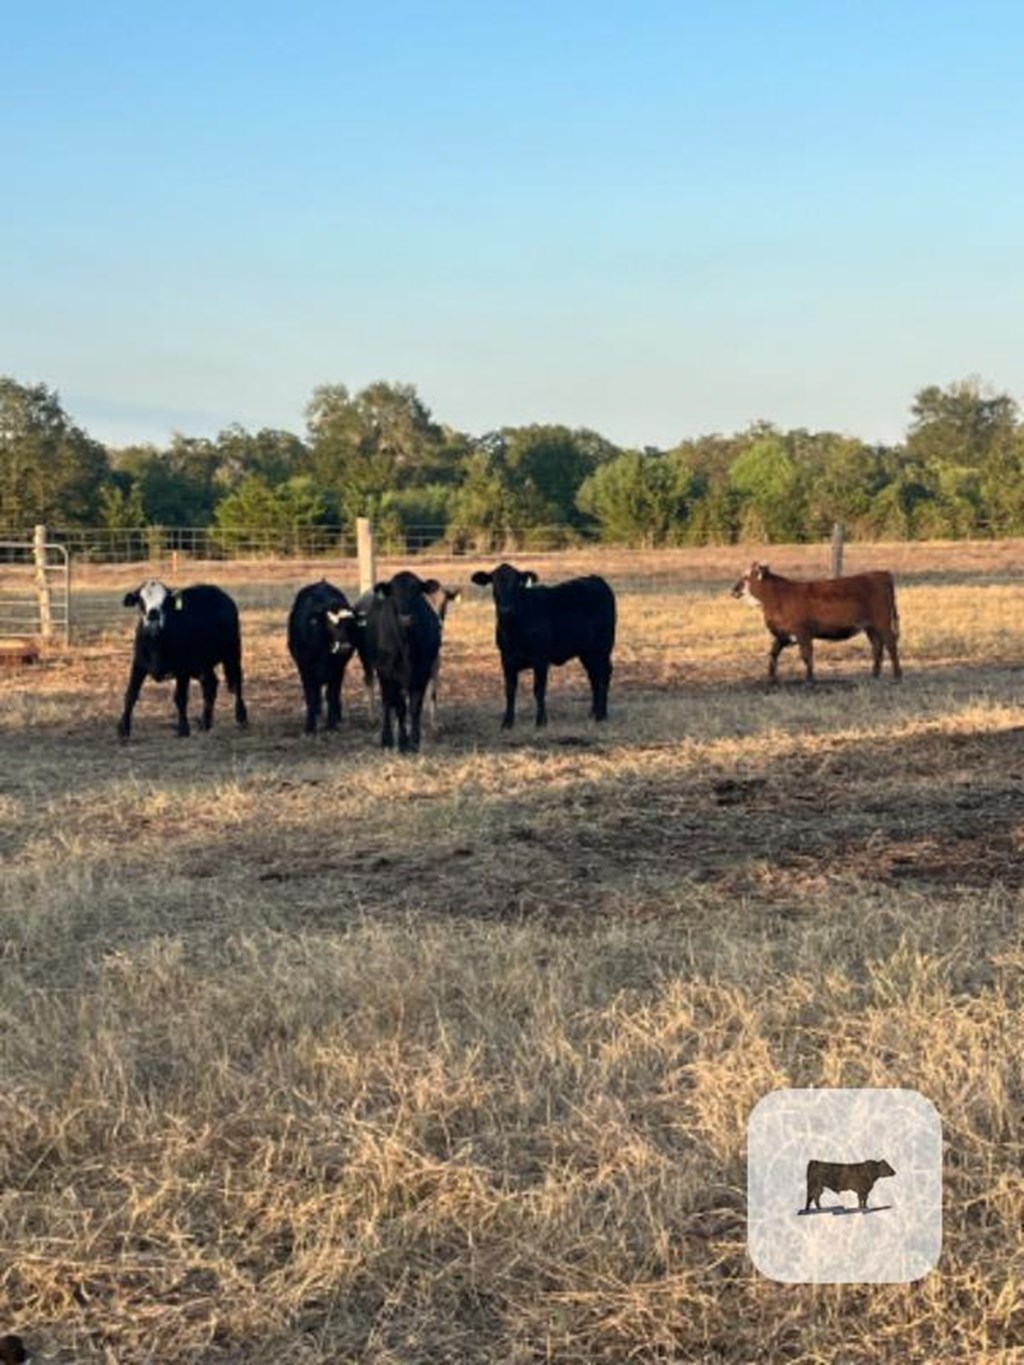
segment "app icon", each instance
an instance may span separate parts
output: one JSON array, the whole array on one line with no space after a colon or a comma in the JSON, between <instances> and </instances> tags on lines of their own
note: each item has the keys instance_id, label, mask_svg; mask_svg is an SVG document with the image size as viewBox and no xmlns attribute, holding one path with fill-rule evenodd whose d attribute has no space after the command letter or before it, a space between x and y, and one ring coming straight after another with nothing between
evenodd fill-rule
<instances>
[{"instance_id":1,"label":"app icon","mask_svg":"<svg viewBox=\"0 0 1024 1365\"><path fill-rule=\"evenodd\" d=\"M940 1119L932 1103L913 1089L785 1089L766 1094L752 1110L748 1122L748 1250L755 1265L766 1277L787 1282L828 1283L905 1283L921 1278L937 1265L942 1243L942 1136Z\"/></svg>"}]
</instances>

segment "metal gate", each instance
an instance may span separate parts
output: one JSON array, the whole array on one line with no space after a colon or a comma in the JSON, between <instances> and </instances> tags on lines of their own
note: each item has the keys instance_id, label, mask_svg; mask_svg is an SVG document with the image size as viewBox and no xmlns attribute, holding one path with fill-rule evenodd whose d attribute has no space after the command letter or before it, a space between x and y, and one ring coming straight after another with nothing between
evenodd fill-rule
<instances>
[{"instance_id":1,"label":"metal gate","mask_svg":"<svg viewBox=\"0 0 1024 1365\"><path fill-rule=\"evenodd\" d=\"M0 541L0 640L36 640L46 642L61 640L66 646L69 642L71 622L70 599L70 558L66 547L37 538L33 541Z\"/></svg>"}]
</instances>

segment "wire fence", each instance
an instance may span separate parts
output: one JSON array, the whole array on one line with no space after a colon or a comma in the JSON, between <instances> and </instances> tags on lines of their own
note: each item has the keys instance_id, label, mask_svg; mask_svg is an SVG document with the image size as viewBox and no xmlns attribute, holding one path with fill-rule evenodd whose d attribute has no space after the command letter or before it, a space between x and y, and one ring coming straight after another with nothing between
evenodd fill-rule
<instances>
[{"instance_id":1,"label":"wire fence","mask_svg":"<svg viewBox=\"0 0 1024 1365\"><path fill-rule=\"evenodd\" d=\"M47 540L71 560L65 603L53 606L54 620L74 645L107 631L124 631L123 595L148 577L159 577L172 586L211 581L229 590L243 611L278 611L285 617L299 587L326 577L354 600L361 586L354 531L323 527L283 544L279 533L252 530L229 542L211 528L153 527L129 530L103 528L47 529ZM382 579L405 567L471 593L487 591L470 587L472 572L508 558L551 582L586 573L603 573L618 593L689 595L729 589L753 558L769 559L775 571L797 577L827 577L831 571L831 542L782 546L695 546L648 549L600 544L577 535L567 544L565 527L535 528L470 545L439 535L436 527L419 527L398 537L377 534L376 577ZM1021 541L847 542L844 573L887 567L902 581L1020 582L1024 573ZM0 534L0 638L40 634L32 535Z\"/></svg>"},{"instance_id":2,"label":"wire fence","mask_svg":"<svg viewBox=\"0 0 1024 1365\"><path fill-rule=\"evenodd\" d=\"M341 558L355 556L357 539L355 525L232 528L151 525L131 528L87 527L47 527L47 541L64 546L77 562L91 564L132 564L163 563L171 556L206 562L242 559ZM558 551L576 545L597 544L596 536L563 525L541 526L475 534L452 530L440 524L421 524L400 529L378 527L376 535L379 552L392 556L415 556L427 554L454 558L481 554ZM0 539L13 542L32 539L32 527L0 527Z\"/></svg>"}]
</instances>

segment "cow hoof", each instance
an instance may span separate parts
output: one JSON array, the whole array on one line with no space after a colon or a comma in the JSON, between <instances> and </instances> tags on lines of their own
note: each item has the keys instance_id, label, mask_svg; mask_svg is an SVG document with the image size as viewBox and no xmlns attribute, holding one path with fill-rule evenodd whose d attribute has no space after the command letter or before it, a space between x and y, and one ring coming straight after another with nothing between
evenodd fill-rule
<instances>
[{"instance_id":1,"label":"cow hoof","mask_svg":"<svg viewBox=\"0 0 1024 1365\"><path fill-rule=\"evenodd\" d=\"M514 721L506 717L501 721L501 730L511 730L514 726Z\"/></svg>"}]
</instances>

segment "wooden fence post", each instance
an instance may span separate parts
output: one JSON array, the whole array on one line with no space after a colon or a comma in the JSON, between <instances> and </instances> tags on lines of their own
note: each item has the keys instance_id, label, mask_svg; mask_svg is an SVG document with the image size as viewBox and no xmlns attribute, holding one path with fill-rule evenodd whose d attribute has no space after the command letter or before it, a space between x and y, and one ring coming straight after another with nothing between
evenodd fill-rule
<instances>
[{"instance_id":1,"label":"wooden fence post","mask_svg":"<svg viewBox=\"0 0 1024 1365\"><path fill-rule=\"evenodd\" d=\"M831 578L842 576L845 535L845 528L842 523L836 522L833 527L831 541Z\"/></svg>"},{"instance_id":2,"label":"wooden fence post","mask_svg":"<svg viewBox=\"0 0 1024 1365\"><path fill-rule=\"evenodd\" d=\"M361 595L372 590L376 582L375 542L372 524L369 518L359 517L356 522L358 563L359 569L359 591Z\"/></svg>"},{"instance_id":3,"label":"wooden fence post","mask_svg":"<svg viewBox=\"0 0 1024 1365\"><path fill-rule=\"evenodd\" d=\"M33 546L33 553L35 565L35 582L39 612L40 637L47 641L52 638L53 628L50 588L47 570L46 548L47 534L45 525L38 524L34 527Z\"/></svg>"}]
</instances>

